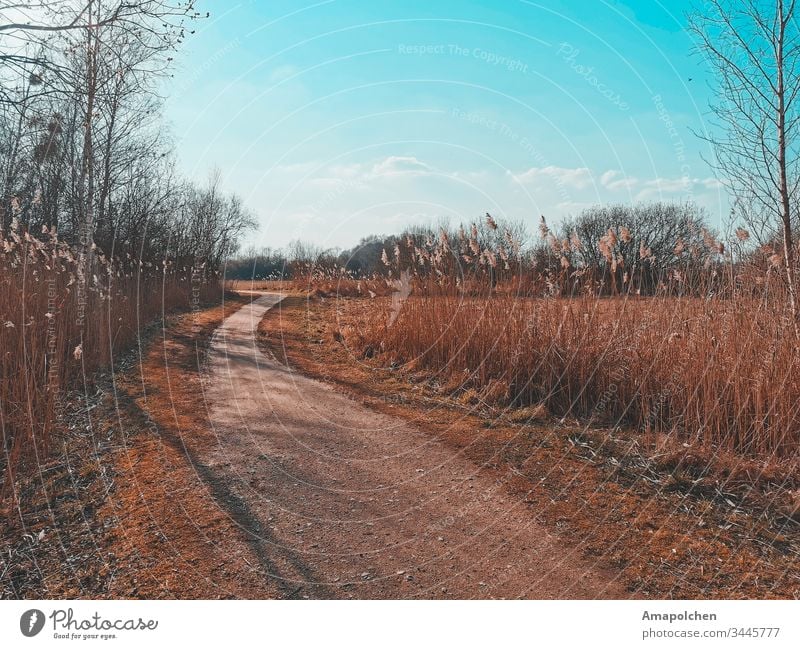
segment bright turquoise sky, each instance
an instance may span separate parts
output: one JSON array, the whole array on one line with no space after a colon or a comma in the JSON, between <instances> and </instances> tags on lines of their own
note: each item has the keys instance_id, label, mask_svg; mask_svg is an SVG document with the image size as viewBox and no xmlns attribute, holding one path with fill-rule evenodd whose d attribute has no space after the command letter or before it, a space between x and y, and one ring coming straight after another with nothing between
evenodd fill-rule
<instances>
[{"instance_id":1,"label":"bright turquoise sky","mask_svg":"<svg viewBox=\"0 0 800 649\"><path fill-rule=\"evenodd\" d=\"M690 131L703 131L710 95L702 65L684 28L687 0L599 0L397 1L329 0L324 2L199 0L199 8L212 13L185 45L173 83L168 89L167 114L175 135L182 171L201 181L215 164L221 169L226 189L240 194L262 224L248 244L280 246L297 237L325 246L350 246L366 233L394 233L409 224L475 220L485 213L525 221L533 231L541 213L553 222L592 203L663 199L693 200L709 209L713 223L725 218L727 201L705 158L711 157L707 145Z\"/></svg>"}]
</instances>

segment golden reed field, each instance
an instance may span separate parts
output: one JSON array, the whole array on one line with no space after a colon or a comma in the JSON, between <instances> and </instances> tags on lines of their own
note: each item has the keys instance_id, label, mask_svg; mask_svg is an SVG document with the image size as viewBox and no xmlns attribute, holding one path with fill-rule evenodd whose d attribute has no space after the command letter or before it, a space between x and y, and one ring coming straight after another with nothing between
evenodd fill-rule
<instances>
[{"instance_id":1,"label":"golden reed field","mask_svg":"<svg viewBox=\"0 0 800 649\"><path fill-rule=\"evenodd\" d=\"M556 417L575 416L591 423L624 427L636 433L667 432L679 441L796 463L800 438L800 378L795 370L800 350L773 251L760 250L735 258L709 233L704 231L694 252L679 239L670 250L676 265L654 276L647 250L640 250L634 232L609 230L594 244L573 237L557 241L545 224L543 237L551 249L541 268L513 266L506 261L519 254L515 238L487 216L490 231L501 233L499 247L479 242L477 225L450 236L408 238L382 255L385 266L394 270L394 277L355 279L340 269L317 269L291 281L228 281L228 288L250 290L290 290L327 298L360 297L372 304L341 333L354 348L380 361L434 370L438 381L453 392L470 392L486 402L509 408L542 407ZM577 251L596 245L616 276L594 277L572 265ZM620 247L635 247L635 261L626 269ZM733 239L743 247L750 235L740 228Z\"/></svg>"},{"instance_id":2,"label":"golden reed field","mask_svg":"<svg viewBox=\"0 0 800 649\"><path fill-rule=\"evenodd\" d=\"M139 342L144 328L156 319L177 309L186 309L220 297L219 283L207 281L203 269L176 265L168 260L160 264L131 258L110 260L97 249L91 276L81 275L79 254L53 232L45 231L36 236L22 230L15 220L8 232L0 234L0 345L3 351L0 357L0 414L4 451L3 495L13 499L13 487L17 472L35 473L60 440L52 439L63 400L69 394L90 391L96 370L110 367L116 355Z\"/></svg>"}]
</instances>

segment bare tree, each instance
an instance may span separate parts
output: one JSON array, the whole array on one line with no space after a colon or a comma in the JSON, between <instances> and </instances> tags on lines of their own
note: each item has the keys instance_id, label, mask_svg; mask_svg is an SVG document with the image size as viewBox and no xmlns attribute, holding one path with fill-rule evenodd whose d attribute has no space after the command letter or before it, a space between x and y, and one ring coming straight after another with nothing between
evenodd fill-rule
<instances>
[{"instance_id":1,"label":"bare tree","mask_svg":"<svg viewBox=\"0 0 800 649\"><path fill-rule=\"evenodd\" d=\"M800 144L797 137L800 115L797 103L800 90L800 36L796 0L707 0L702 11L691 17L690 28L699 40L699 48L711 66L720 100L712 109L723 135L703 136L714 146L717 166L724 181L728 183L736 199L753 202L758 208L755 213L769 215L781 233L785 279L795 333L799 338L798 311L792 208L799 180Z\"/></svg>"},{"instance_id":2,"label":"bare tree","mask_svg":"<svg viewBox=\"0 0 800 649\"><path fill-rule=\"evenodd\" d=\"M135 101L154 92L154 82L171 58L167 55L184 39L184 19L195 17L193 1L181 2L174 0L143 0L123 2L116 0L82 0L75 8L75 17L67 23L66 33L58 35L67 53L60 75L68 80L64 92L71 92L75 102L83 107L83 137L77 187L77 219L79 226L79 290L90 280L97 215L104 216L110 194L112 150L124 109L136 107ZM98 121L105 125L104 159L98 184L97 168Z\"/></svg>"},{"instance_id":3,"label":"bare tree","mask_svg":"<svg viewBox=\"0 0 800 649\"><path fill-rule=\"evenodd\" d=\"M195 17L192 0L70 0L13 5L0 1L0 53L13 35L46 34L39 41L41 57L59 72L56 77L44 73L33 59L29 70L7 69L0 54L0 92L12 100L0 102L0 228L7 228L13 223L32 232L55 231L78 252L80 281L75 290L78 295L96 274L91 262L95 244L107 253L153 265L168 259L181 267L202 266L210 277L237 248L240 236L254 225L254 219L239 199L223 193L220 173L214 175L206 188L199 188L180 179L175 172L169 136L162 123L160 80L170 68L172 52L182 40L184 19ZM10 10L28 13L12 22L8 20Z\"/></svg>"},{"instance_id":4,"label":"bare tree","mask_svg":"<svg viewBox=\"0 0 800 649\"><path fill-rule=\"evenodd\" d=\"M41 0L37 2L19 2L0 0L0 80L26 77L37 85L37 94L43 95L57 93L64 84L62 61L55 54L54 39L72 34L98 33L101 29L126 32L135 36L148 45L162 51L180 42L186 36L186 22L201 16L194 8L195 0ZM0 102L15 103L15 94L6 92L5 84L0 84Z\"/></svg>"}]
</instances>

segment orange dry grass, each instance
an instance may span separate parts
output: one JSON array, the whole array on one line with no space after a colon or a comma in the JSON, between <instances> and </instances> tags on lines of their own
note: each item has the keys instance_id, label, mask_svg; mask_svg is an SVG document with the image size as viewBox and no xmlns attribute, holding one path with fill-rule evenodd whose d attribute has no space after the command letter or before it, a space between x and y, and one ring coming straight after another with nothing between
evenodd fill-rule
<instances>
[{"instance_id":1,"label":"orange dry grass","mask_svg":"<svg viewBox=\"0 0 800 649\"><path fill-rule=\"evenodd\" d=\"M325 277L303 277L295 279L279 280L228 280L224 283L226 290L237 291L245 290L286 292L312 294L323 297L341 296L356 297L384 296L391 292L391 284L382 278L356 279L347 276L341 277L327 276Z\"/></svg>"},{"instance_id":2,"label":"orange dry grass","mask_svg":"<svg viewBox=\"0 0 800 649\"><path fill-rule=\"evenodd\" d=\"M641 431L668 431L681 439L750 454L797 455L800 439L800 376L797 372L798 351L793 338L791 321L756 299L627 299L621 298L529 299L500 294L483 300L450 295L412 296L404 302L390 326L392 306L383 300L360 335L364 350L380 354L388 361L409 363L438 371L438 382L454 390L470 393L495 404L525 406L542 404L553 414L584 418L596 423L632 426Z\"/></svg>"},{"instance_id":3,"label":"orange dry grass","mask_svg":"<svg viewBox=\"0 0 800 649\"><path fill-rule=\"evenodd\" d=\"M0 354L0 428L2 447L0 470L5 488L13 487L14 476L19 469L32 470L47 451L60 397L65 389L82 389L96 368L109 365L115 352L134 343L141 327L165 312L220 295L219 284L200 281L191 269L131 261L124 264L108 260L98 253L94 268L84 289L79 291L78 262L73 251L53 235L40 240L14 229L6 236L0 231Z\"/></svg>"}]
</instances>

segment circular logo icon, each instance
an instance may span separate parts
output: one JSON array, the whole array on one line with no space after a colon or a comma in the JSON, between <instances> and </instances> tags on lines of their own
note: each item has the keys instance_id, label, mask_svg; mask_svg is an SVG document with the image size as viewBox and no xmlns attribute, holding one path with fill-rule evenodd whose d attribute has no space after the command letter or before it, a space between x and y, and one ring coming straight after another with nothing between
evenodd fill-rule
<instances>
[{"instance_id":1,"label":"circular logo icon","mask_svg":"<svg viewBox=\"0 0 800 649\"><path fill-rule=\"evenodd\" d=\"M27 637L31 637L35 636L43 629L45 622L45 616L43 612L37 609L30 609L22 614L20 621L20 629L23 635Z\"/></svg>"}]
</instances>

